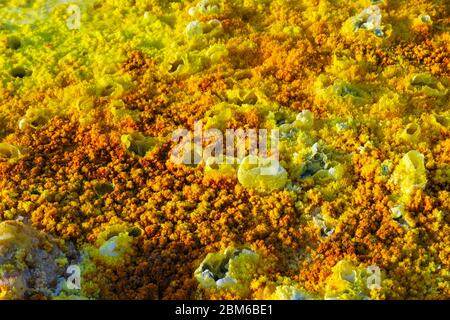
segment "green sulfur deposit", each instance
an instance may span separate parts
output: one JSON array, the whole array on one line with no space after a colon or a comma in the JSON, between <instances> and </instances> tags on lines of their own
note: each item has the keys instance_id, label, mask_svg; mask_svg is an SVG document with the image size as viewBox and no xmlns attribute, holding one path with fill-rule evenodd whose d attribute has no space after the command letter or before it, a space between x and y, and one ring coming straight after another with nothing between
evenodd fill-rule
<instances>
[{"instance_id":1,"label":"green sulfur deposit","mask_svg":"<svg viewBox=\"0 0 450 320\"><path fill-rule=\"evenodd\" d=\"M238 170L238 179L241 184L246 187L262 191L272 191L278 189L283 188L287 181L287 172L277 161L269 158L263 158L250 155L242 160Z\"/></svg>"}]
</instances>

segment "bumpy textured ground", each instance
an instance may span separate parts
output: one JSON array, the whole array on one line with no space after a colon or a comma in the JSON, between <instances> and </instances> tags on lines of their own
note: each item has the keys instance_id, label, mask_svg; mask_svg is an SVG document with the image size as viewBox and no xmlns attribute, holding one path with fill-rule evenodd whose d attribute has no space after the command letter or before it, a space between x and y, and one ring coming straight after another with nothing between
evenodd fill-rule
<instances>
[{"instance_id":1,"label":"bumpy textured ground","mask_svg":"<svg viewBox=\"0 0 450 320\"><path fill-rule=\"evenodd\" d=\"M9 299L89 298L94 299L418 299L450 299L450 53L450 2L446 0L273 0L223 0L219 1L119 0L53 1L1 0L0 13L0 298ZM271 179L260 178L249 166L218 166L212 161L190 166L174 164L169 157L172 132L179 127L193 130L194 122L202 120L205 128L264 128L281 130L279 169L284 173ZM81 267L81 290L68 286L64 280L69 264ZM376 274L368 270L380 270L380 285L367 286ZM81 17L79 29L76 23L77 7Z\"/></svg>"}]
</instances>

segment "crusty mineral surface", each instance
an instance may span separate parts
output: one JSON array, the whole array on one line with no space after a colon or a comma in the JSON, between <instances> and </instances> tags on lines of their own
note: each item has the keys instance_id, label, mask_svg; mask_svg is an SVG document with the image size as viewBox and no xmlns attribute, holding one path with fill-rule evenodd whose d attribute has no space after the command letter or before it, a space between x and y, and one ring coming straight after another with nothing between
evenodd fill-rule
<instances>
[{"instance_id":1,"label":"crusty mineral surface","mask_svg":"<svg viewBox=\"0 0 450 320\"><path fill-rule=\"evenodd\" d=\"M63 252L58 247L49 237L29 226L17 221L5 221L0 223L0 298L7 299L20 299L29 298L35 296L48 296L52 288L56 286L58 277L64 274L64 269L58 266L57 260L63 257Z\"/></svg>"}]
</instances>

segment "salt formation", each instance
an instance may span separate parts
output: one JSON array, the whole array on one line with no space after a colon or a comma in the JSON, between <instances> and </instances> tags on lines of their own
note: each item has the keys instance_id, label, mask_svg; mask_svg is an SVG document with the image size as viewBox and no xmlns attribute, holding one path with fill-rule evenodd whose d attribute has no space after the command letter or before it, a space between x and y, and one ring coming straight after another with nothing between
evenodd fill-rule
<instances>
[{"instance_id":1,"label":"salt formation","mask_svg":"<svg viewBox=\"0 0 450 320\"><path fill-rule=\"evenodd\" d=\"M360 29L365 29L373 32L376 36L381 37L385 35L382 29L381 21L382 17L380 9L378 6L373 5L365 9L354 18L354 31L358 31Z\"/></svg>"}]
</instances>

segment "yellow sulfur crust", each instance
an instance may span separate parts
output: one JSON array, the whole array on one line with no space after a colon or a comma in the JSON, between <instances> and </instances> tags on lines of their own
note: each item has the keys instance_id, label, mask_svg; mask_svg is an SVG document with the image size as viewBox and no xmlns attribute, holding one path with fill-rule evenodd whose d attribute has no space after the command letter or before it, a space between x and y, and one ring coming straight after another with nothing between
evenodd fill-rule
<instances>
[{"instance_id":1,"label":"yellow sulfur crust","mask_svg":"<svg viewBox=\"0 0 450 320\"><path fill-rule=\"evenodd\" d=\"M450 2L435 0L340 0L206 0L184 1L148 0L38 0L34 1L10 0L0 3L0 248L5 240L13 254L25 251L31 239L40 239L33 252L51 252L55 261L44 261L43 268L56 277L65 277L64 269L73 264L81 266L81 290L70 290L54 281L36 288L22 274L31 267L22 256L6 261L0 255L0 298L65 299L450 299ZM170 135L180 127L192 132L199 120L205 129L277 129L280 133L275 175L263 176L260 169L271 161L257 157L256 165L245 158L218 165L219 154L192 165L175 164L169 157L176 144ZM214 277L200 277L208 260L226 262ZM366 287L369 266L381 269L380 287ZM12 241L5 237L20 219ZM50 239L64 243L58 250ZM198 154L198 145L188 150Z\"/></svg>"}]
</instances>

